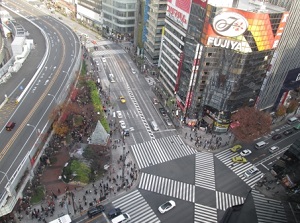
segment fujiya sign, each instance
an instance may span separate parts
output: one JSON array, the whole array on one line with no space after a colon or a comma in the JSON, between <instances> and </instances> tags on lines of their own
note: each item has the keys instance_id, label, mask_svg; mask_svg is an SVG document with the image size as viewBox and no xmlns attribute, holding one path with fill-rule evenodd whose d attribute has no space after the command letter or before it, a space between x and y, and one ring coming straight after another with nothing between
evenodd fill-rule
<instances>
[{"instance_id":1,"label":"fujiya sign","mask_svg":"<svg viewBox=\"0 0 300 223\"><path fill-rule=\"evenodd\" d=\"M170 4L168 4L167 7L167 13L166 11L167 16L175 22L180 25L184 28L187 29L188 17L189 15L182 10Z\"/></svg>"},{"instance_id":2,"label":"fujiya sign","mask_svg":"<svg viewBox=\"0 0 300 223\"><path fill-rule=\"evenodd\" d=\"M226 48L238 51L241 51L242 49L242 44L241 42L227 39L218 38L212 37L208 37L207 44L208 45L210 45L218 47Z\"/></svg>"},{"instance_id":3,"label":"fujiya sign","mask_svg":"<svg viewBox=\"0 0 300 223\"><path fill-rule=\"evenodd\" d=\"M247 30L248 26L248 21L241 15L237 13L231 12L222 12L213 19L213 28L217 34L228 37L235 37L241 35Z\"/></svg>"}]
</instances>

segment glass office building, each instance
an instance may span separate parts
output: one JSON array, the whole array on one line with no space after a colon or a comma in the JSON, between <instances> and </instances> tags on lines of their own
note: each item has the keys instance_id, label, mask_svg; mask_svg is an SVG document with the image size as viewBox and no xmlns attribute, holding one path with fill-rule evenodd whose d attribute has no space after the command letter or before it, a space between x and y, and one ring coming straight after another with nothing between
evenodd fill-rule
<instances>
[{"instance_id":1,"label":"glass office building","mask_svg":"<svg viewBox=\"0 0 300 223\"><path fill-rule=\"evenodd\" d=\"M103 22L104 29L105 27L109 33L113 33L117 35L119 39L120 38L127 37L132 37L134 33L134 30L136 18L136 10L137 0L102 0Z\"/></svg>"},{"instance_id":2,"label":"glass office building","mask_svg":"<svg viewBox=\"0 0 300 223\"><path fill-rule=\"evenodd\" d=\"M167 10L173 13L167 13L161 60L161 82L171 96L176 96L178 106L181 110L186 122L197 123L201 122L215 131L226 131L229 126L230 114L243 106L253 106L257 100L263 81L285 25L288 14L284 8L259 1L241 1L225 0L221 2L214 0L209 1L197 0L190 1L190 7L184 6L190 11L188 16L178 7L183 7L183 1L169 0Z\"/></svg>"}]
</instances>

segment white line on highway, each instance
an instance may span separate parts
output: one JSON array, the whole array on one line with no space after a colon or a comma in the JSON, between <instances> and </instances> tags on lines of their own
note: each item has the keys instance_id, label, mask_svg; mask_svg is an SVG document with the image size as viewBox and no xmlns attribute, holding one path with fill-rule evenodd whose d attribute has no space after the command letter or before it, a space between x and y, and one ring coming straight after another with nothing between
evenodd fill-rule
<instances>
[{"instance_id":1,"label":"white line on highway","mask_svg":"<svg viewBox=\"0 0 300 223\"><path fill-rule=\"evenodd\" d=\"M269 170L269 168L268 168L263 164L261 162L261 164L265 169Z\"/></svg>"}]
</instances>

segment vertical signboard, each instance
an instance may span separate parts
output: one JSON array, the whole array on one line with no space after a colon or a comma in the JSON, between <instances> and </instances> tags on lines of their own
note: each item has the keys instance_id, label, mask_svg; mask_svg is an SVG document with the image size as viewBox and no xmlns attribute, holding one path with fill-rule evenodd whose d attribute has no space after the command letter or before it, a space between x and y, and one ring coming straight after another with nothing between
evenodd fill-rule
<instances>
[{"instance_id":1,"label":"vertical signboard","mask_svg":"<svg viewBox=\"0 0 300 223\"><path fill-rule=\"evenodd\" d=\"M191 5L191 0L168 0L167 7L166 16L170 18L173 21L182 27L182 28L187 29Z\"/></svg>"}]
</instances>

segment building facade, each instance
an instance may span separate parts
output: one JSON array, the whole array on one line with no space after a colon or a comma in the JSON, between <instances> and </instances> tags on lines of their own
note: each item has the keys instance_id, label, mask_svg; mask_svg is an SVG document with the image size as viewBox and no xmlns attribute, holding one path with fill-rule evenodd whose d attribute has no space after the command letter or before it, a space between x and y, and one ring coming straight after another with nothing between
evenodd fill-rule
<instances>
[{"instance_id":1,"label":"building facade","mask_svg":"<svg viewBox=\"0 0 300 223\"><path fill-rule=\"evenodd\" d=\"M175 96L178 105L186 122L194 124L199 121L216 131L226 131L229 126L230 114L243 106L254 106L264 79L287 19L288 14L284 8L267 3L257 5L255 1L243 0L239 1L227 0L221 1L210 0L206 1L200 0L183 1L179 0L169 0L168 5L161 60L161 81L169 94Z\"/></svg>"},{"instance_id":2,"label":"building facade","mask_svg":"<svg viewBox=\"0 0 300 223\"><path fill-rule=\"evenodd\" d=\"M103 30L102 29L103 23L102 4L102 0L77 0L77 3L75 4L76 8L76 18L86 24L95 28L99 31Z\"/></svg>"},{"instance_id":3,"label":"building facade","mask_svg":"<svg viewBox=\"0 0 300 223\"><path fill-rule=\"evenodd\" d=\"M146 0L145 9L145 13L147 13L145 30L145 35L144 33L143 37L145 56L150 63L151 64L158 64L159 57L162 37L163 28L165 24L166 11L167 7L167 0Z\"/></svg>"},{"instance_id":4,"label":"building facade","mask_svg":"<svg viewBox=\"0 0 300 223\"><path fill-rule=\"evenodd\" d=\"M119 39L128 38L132 38L134 35L134 30L136 18L137 4L137 0L102 0L103 20L103 28L105 28L107 33L116 35Z\"/></svg>"},{"instance_id":5,"label":"building facade","mask_svg":"<svg viewBox=\"0 0 300 223\"><path fill-rule=\"evenodd\" d=\"M300 65L300 37L300 25L299 21L300 1L285 1L273 0L275 4L283 5L290 8L290 14L284 31L271 63L270 68L267 73L267 76L262 87L257 103L257 107L262 110L270 109L268 110L276 109L280 103L285 103L286 96L293 90L300 87L300 77L297 72L299 71Z\"/></svg>"}]
</instances>

